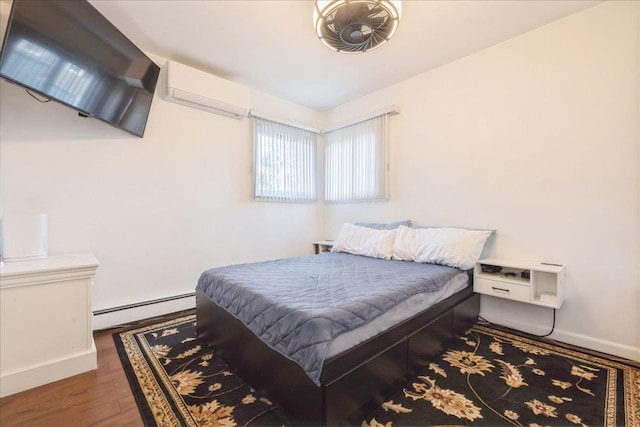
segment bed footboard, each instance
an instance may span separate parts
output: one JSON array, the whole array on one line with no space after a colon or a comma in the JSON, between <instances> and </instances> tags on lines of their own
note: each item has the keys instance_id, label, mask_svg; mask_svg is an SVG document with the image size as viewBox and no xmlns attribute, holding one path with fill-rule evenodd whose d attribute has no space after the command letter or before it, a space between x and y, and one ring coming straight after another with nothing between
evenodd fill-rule
<instances>
[{"instance_id":1,"label":"bed footboard","mask_svg":"<svg viewBox=\"0 0 640 427\"><path fill-rule=\"evenodd\" d=\"M216 352L242 379L255 388L261 390L282 407L295 422L304 425L322 425L322 390L311 380L300 366L272 349L263 342L240 321L216 304L201 291L197 291L196 311L197 323L197 337L213 348Z\"/></svg>"},{"instance_id":2,"label":"bed footboard","mask_svg":"<svg viewBox=\"0 0 640 427\"><path fill-rule=\"evenodd\" d=\"M313 383L300 366L267 346L238 320L216 304L202 292L198 290L196 310L198 338L214 348L231 369L252 386L263 391L286 411L294 424L307 426L318 425L360 425L364 417L443 351L453 338L462 334L477 321L479 310L479 295L473 293L471 289L466 289L435 305L428 310L411 318L341 354L327 360L323 368L320 387Z\"/></svg>"}]
</instances>

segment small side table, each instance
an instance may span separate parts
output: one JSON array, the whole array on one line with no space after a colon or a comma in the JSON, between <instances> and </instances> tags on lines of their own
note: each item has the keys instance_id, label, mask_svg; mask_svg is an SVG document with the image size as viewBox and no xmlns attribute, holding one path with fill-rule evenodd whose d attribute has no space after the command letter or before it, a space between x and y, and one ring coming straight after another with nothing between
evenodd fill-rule
<instances>
[{"instance_id":1,"label":"small side table","mask_svg":"<svg viewBox=\"0 0 640 427\"><path fill-rule=\"evenodd\" d=\"M315 254L325 253L326 252L330 252L334 244L334 242L330 240L320 240L322 241L317 241L313 242Z\"/></svg>"},{"instance_id":2,"label":"small side table","mask_svg":"<svg viewBox=\"0 0 640 427\"><path fill-rule=\"evenodd\" d=\"M551 308L558 309L562 306L564 299L565 275L565 268L563 264L548 263L536 261L530 261L512 260L500 258L485 258L476 262L474 273L474 292L523 302ZM492 267L496 271L491 271Z\"/></svg>"}]
</instances>

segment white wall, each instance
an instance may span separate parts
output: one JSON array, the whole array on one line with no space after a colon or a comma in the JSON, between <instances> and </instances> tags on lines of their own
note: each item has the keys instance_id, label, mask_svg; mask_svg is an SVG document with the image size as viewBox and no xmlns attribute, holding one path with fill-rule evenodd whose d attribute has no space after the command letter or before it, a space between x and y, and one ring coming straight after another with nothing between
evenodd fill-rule
<instances>
[{"instance_id":1,"label":"white wall","mask_svg":"<svg viewBox=\"0 0 640 427\"><path fill-rule=\"evenodd\" d=\"M410 218L419 224L496 228L497 234L490 254L510 258L537 259L567 264L567 301L559 311L554 338L640 359L639 146L639 2L607 2L337 108L328 117L329 122L337 122L392 104L400 105L403 113L391 119L394 132L392 151L392 197L388 203L370 204L327 205L325 209L325 238L336 234L342 222L361 220L396 220ZM483 296L481 313L485 318L536 333L547 332L552 322L551 310Z\"/></svg>"},{"instance_id":2,"label":"white wall","mask_svg":"<svg viewBox=\"0 0 640 427\"><path fill-rule=\"evenodd\" d=\"M223 264L311 253L311 240L333 237L342 223L347 221L412 219L419 224L497 228L491 255L566 263L568 276L567 302L559 311L555 338L640 359L639 107L639 71L638 3L610 1L335 109L326 116L264 94L254 93L254 108L283 118L322 128L324 123L337 123L395 103L402 107L402 114L393 118L392 199L387 203L334 205L289 205L254 203L250 197L251 142L249 121L237 121L155 99L144 140L135 138L96 120L79 118L73 111L54 103L38 104L21 89L5 82L0 83L0 160L3 212L48 212L51 254L82 251L94 252L102 263L95 280L93 309L99 309L192 291L201 270ZM535 332L545 332L551 322L550 310L483 296L482 313L486 318Z\"/></svg>"},{"instance_id":3,"label":"white wall","mask_svg":"<svg viewBox=\"0 0 640 427\"><path fill-rule=\"evenodd\" d=\"M313 251L311 242L321 237L322 228L321 207L317 204L282 204L254 202L251 197L252 138L250 119L240 121L166 102L155 94L144 138L140 139L97 120L80 118L73 110L53 102L40 104L19 87L2 81L0 102L2 203L3 213L42 212L49 216L49 254L92 251L102 263L96 275L93 296L93 310L99 310L193 291L200 273L207 268L233 263L309 254ZM252 107L295 122L320 127L320 113L257 91L252 91ZM115 324L132 319L115 314L108 323ZM142 317L158 313L143 311L133 317ZM99 327L110 326L97 319Z\"/></svg>"}]
</instances>

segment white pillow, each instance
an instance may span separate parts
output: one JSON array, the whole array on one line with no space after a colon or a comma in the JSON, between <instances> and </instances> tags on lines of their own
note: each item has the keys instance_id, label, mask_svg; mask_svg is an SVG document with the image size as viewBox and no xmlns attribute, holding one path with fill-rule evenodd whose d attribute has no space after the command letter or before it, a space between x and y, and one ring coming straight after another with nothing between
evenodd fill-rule
<instances>
[{"instance_id":1,"label":"white pillow","mask_svg":"<svg viewBox=\"0 0 640 427\"><path fill-rule=\"evenodd\" d=\"M349 223L345 223L341 228L332 248L332 252L343 252L370 257L386 259L391 259L393 251L393 245L396 229L390 230L380 230L359 226Z\"/></svg>"},{"instance_id":2,"label":"white pillow","mask_svg":"<svg viewBox=\"0 0 640 427\"><path fill-rule=\"evenodd\" d=\"M403 260L424 263L443 264L465 270L473 268L483 249L486 241L492 233L491 231L479 231L454 228L437 228L415 229L404 226L400 226L397 230L393 250L393 259Z\"/></svg>"}]
</instances>

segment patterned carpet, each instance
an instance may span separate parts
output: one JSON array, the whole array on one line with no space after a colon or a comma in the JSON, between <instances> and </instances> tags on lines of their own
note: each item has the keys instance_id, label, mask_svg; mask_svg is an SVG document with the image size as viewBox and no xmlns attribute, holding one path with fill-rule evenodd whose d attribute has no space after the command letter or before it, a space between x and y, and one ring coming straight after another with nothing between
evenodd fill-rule
<instances>
[{"instance_id":1,"label":"patterned carpet","mask_svg":"<svg viewBox=\"0 0 640 427\"><path fill-rule=\"evenodd\" d=\"M617 426L640 427L640 369L621 363L481 326L474 326L469 333L452 344L449 349L364 420L361 427L393 427L414 425L567 426ZM212 350L196 339L194 315L114 334L114 338L126 373L146 426L282 426L288 423L285 413L267 397L252 388L231 372Z\"/></svg>"},{"instance_id":2,"label":"patterned carpet","mask_svg":"<svg viewBox=\"0 0 640 427\"><path fill-rule=\"evenodd\" d=\"M608 360L481 326L475 326L464 336L416 378L411 381L368 417L363 426L438 425L508 425L533 427L551 425L595 426L640 426L640 369Z\"/></svg>"}]
</instances>

